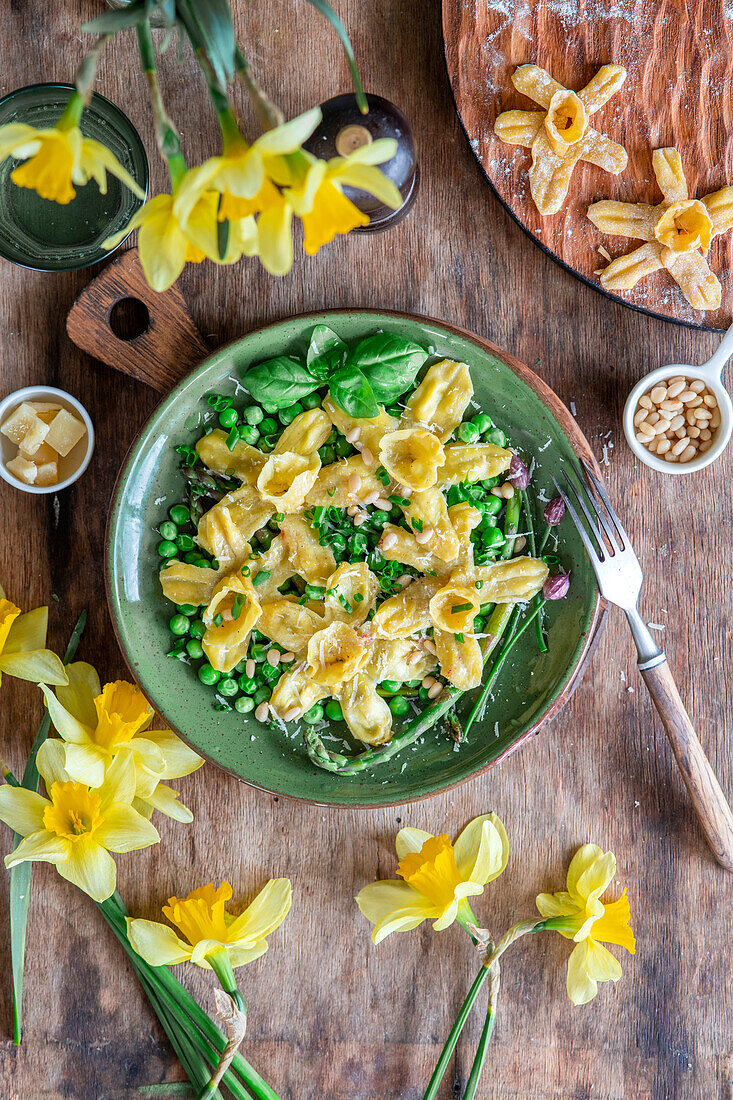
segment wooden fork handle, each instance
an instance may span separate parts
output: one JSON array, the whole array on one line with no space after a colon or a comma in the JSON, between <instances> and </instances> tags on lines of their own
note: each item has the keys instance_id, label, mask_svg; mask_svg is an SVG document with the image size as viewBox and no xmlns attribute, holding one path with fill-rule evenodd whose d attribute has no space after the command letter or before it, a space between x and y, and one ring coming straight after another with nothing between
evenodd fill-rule
<instances>
[{"instance_id":1,"label":"wooden fork handle","mask_svg":"<svg viewBox=\"0 0 733 1100\"><path fill-rule=\"evenodd\" d=\"M665 660L651 668L640 670L666 731L692 802L709 845L718 863L733 873L733 813L723 793L710 763L705 754L681 699L667 661Z\"/></svg>"}]
</instances>

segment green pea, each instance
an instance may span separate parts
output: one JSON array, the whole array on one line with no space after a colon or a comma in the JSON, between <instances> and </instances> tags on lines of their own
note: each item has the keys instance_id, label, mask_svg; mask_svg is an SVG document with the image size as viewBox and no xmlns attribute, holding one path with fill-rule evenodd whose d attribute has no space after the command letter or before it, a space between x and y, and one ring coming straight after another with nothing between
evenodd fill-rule
<instances>
[{"instance_id":1,"label":"green pea","mask_svg":"<svg viewBox=\"0 0 733 1100\"><path fill-rule=\"evenodd\" d=\"M476 426L480 434L483 434L493 427L493 423L490 417L484 412L473 417L472 421Z\"/></svg>"},{"instance_id":2,"label":"green pea","mask_svg":"<svg viewBox=\"0 0 733 1100\"><path fill-rule=\"evenodd\" d=\"M396 695L388 700L388 705L392 714L397 717L402 716L408 713L410 708L408 700L404 697L399 695Z\"/></svg>"},{"instance_id":3,"label":"green pea","mask_svg":"<svg viewBox=\"0 0 733 1100\"><path fill-rule=\"evenodd\" d=\"M208 686L213 686L220 680L220 673L216 670L208 663L203 663L198 670L198 677L200 681Z\"/></svg>"},{"instance_id":4,"label":"green pea","mask_svg":"<svg viewBox=\"0 0 733 1100\"><path fill-rule=\"evenodd\" d=\"M240 713L245 714L254 710L255 706L254 699L245 695L237 698L234 702L234 709Z\"/></svg>"},{"instance_id":5,"label":"green pea","mask_svg":"<svg viewBox=\"0 0 733 1100\"><path fill-rule=\"evenodd\" d=\"M325 714L328 719L332 721L339 721L343 720L343 714L341 706L336 700L329 700L325 707Z\"/></svg>"},{"instance_id":6,"label":"green pea","mask_svg":"<svg viewBox=\"0 0 733 1100\"><path fill-rule=\"evenodd\" d=\"M492 495L482 503L482 511L490 515L497 515L503 506L504 500L494 495Z\"/></svg>"},{"instance_id":7,"label":"green pea","mask_svg":"<svg viewBox=\"0 0 733 1100\"><path fill-rule=\"evenodd\" d=\"M191 516L189 508L182 504L175 504L169 510L169 516L172 521L179 526L182 526L190 522Z\"/></svg>"},{"instance_id":8,"label":"green pea","mask_svg":"<svg viewBox=\"0 0 733 1100\"><path fill-rule=\"evenodd\" d=\"M337 457L342 458L347 456L352 453L352 446L344 437L340 437L335 444L335 452Z\"/></svg>"},{"instance_id":9,"label":"green pea","mask_svg":"<svg viewBox=\"0 0 733 1100\"><path fill-rule=\"evenodd\" d=\"M200 659L203 655L203 648L198 638L190 638L186 644L186 651L191 659Z\"/></svg>"},{"instance_id":10,"label":"green pea","mask_svg":"<svg viewBox=\"0 0 733 1100\"><path fill-rule=\"evenodd\" d=\"M330 536L328 541L335 555L337 553L343 554L346 549L346 540L344 536L337 532Z\"/></svg>"},{"instance_id":11,"label":"green pea","mask_svg":"<svg viewBox=\"0 0 733 1100\"><path fill-rule=\"evenodd\" d=\"M427 689L421 686L419 689L418 694L419 699L423 702L427 702L429 700L428 691Z\"/></svg>"},{"instance_id":12,"label":"green pea","mask_svg":"<svg viewBox=\"0 0 733 1100\"><path fill-rule=\"evenodd\" d=\"M478 440L480 433L478 427L471 421L460 423L456 432L458 439L465 443L472 443Z\"/></svg>"},{"instance_id":13,"label":"green pea","mask_svg":"<svg viewBox=\"0 0 733 1100\"><path fill-rule=\"evenodd\" d=\"M279 679L282 671L278 665L274 666L266 662L261 667L259 671L262 678L268 682L274 683Z\"/></svg>"},{"instance_id":14,"label":"green pea","mask_svg":"<svg viewBox=\"0 0 733 1100\"><path fill-rule=\"evenodd\" d=\"M259 449L265 453L269 453L273 451L275 445L275 441L273 437L263 438L261 437L258 442Z\"/></svg>"},{"instance_id":15,"label":"green pea","mask_svg":"<svg viewBox=\"0 0 733 1100\"><path fill-rule=\"evenodd\" d=\"M383 680L380 685L384 691L392 693L399 691L402 685L402 681L392 680Z\"/></svg>"},{"instance_id":16,"label":"green pea","mask_svg":"<svg viewBox=\"0 0 733 1100\"><path fill-rule=\"evenodd\" d=\"M197 565L202 559L202 555L197 551L190 551L185 554L183 559L185 563Z\"/></svg>"},{"instance_id":17,"label":"green pea","mask_svg":"<svg viewBox=\"0 0 733 1100\"><path fill-rule=\"evenodd\" d=\"M482 541L484 545L490 548L495 548L501 545L505 542L505 538L499 527L492 527L482 530Z\"/></svg>"},{"instance_id":18,"label":"green pea","mask_svg":"<svg viewBox=\"0 0 733 1100\"><path fill-rule=\"evenodd\" d=\"M486 490L489 491L494 487L498 485L502 482L502 478L498 476L494 476L483 480L481 483L482 487Z\"/></svg>"},{"instance_id":19,"label":"green pea","mask_svg":"<svg viewBox=\"0 0 733 1100\"><path fill-rule=\"evenodd\" d=\"M159 531L163 539L167 541L174 541L178 534L177 525L171 521L165 521L160 524Z\"/></svg>"},{"instance_id":20,"label":"green pea","mask_svg":"<svg viewBox=\"0 0 733 1100\"><path fill-rule=\"evenodd\" d=\"M303 406L300 402L295 402L295 403L280 410L278 415L282 424L287 425L291 423L298 415L304 411Z\"/></svg>"},{"instance_id":21,"label":"green pea","mask_svg":"<svg viewBox=\"0 0 733 1100\"><path fill-rule=\"evenodd\" d=\"M193 551L196 545L193 537L187 534L179 534L175 541L179 551L184 552L189 552Z\"/></svg>"},{"instance_id":22,"label":"green pea","mask_svg":"<svg viewBox=\"0 0 733 1100\"><path fill-rule=\"evenodd\" d=\"M270 403L266 403L262 402L262 407L265 412L270 415L278 413L278 405Z\"/></svg>"},{"instance_id":23,"label":"green pea","mask_svg":"<svg viewBox=\"0 0 733 1100\"><path fill-rule=\"evenodd\" d=\"M239 690L238 684L236 680L230 677L228 677L219 681L218 689L221 694L226 697L230 697L236 695Z\"/></svg>"},{"instance_id":24,"label":"green pea","mask_svg":"<svg viewBox=\"0 0 733 1100\"><path fill-rule=\"evenodd\" d=\"M220 425L225 428L230 428L236 425L238 421L238 414L236 410L232 408L228 408L219 413L218 420Z\"/></svg>"},{"instance_id":25,"label":"green pea","mask_svg":"<svg viewBox=\"0 0 733 1100\"><path fill-rule=\"evenodd\" d=\"M391 406L385 410L389 416L399 419L401 418L403 410L398 406Z\"/></svg>"},{"instance_id":26,"label":"green pea","mask_svg":"<svg viewBox=\"0 0 733 1100\"><path fill-rule=\"evenodd\" d=\"M323 707L319 704L316 704L303 714L302 721L310 725L315 724L322 720L324 715Z\"/></svg>"},{"instance_id":27,"label":"green pea","mask_svg":"<svg viewBox=\"0 0 733 1100\"><path fill-rule=\"evenodd\" d=\"M253 446L257 443L260 437L260 433L256 426L246 425L239 428L239 438L249 445Z\"/></svg>"},{"instance_id":28,"label":"green pea","mask_svg":"<svg viewBox=\"0 0 733 1100\"><path fill-rule=\"evenodd\" d=\"M490 513L486 513L482 518L480 525L479 524L481 532L484 532L490 528L496 527L498 521L498 517Z\"/></svg>"},{"instance_id":29,"label":"green pea","mask_svg":"<svg viewBox=\"0 0 733 1100\"><path fill-rule=\"evenodd\" d=\"M202 620L199 618L191 621L189 631L192 636L197 639L203 638L206 631L206 627Z\"/></svg>"},{"instance_id":30,"label":"green pea","mask_svg":"<svg viewBox=\"0 0 733 1100\"><path fill-rule=\"evenodd\" d=\"M255 661L257 663L261 663L265 661L269 646L257 645L253 645L250 649L251 656Z\"/></svg>"},{"instance_id":31,"label":"green pea","mask_svg":"<svg viewBox=\"0 0 733 1100\"><path fill-rule=\"evenodd\" d=\"M317 392L314 392L300 399L300 402L304 409L310 409L318 407L321 403L321 398Z\"/></svg>"},{"instance_id":32,"label":"green pea","mask_svg":"<svg viewBox=\"0 0 733 1100\"><path fill-rule=\"evenodd\" d=\"M238 682L239 689L247 695L252 695L256 692L258 685L256 680L254 677L250 677L245 674L239 677Z\"/></svg>"},{"instance_id":33,"label":"green pea","mask_svg":"<svg viewBox=\"0 0 733 1100\"><path fill-rule=\"evenodd\" d=\"M322 465L327 465L332 464L335 460L335 452L333 447L329 445L325 445L318 451L321 458Z\"/></svg>"},{"instance_id":34,"label":"green pea","mask_svg":"<svg viewBox=\"0 0 733 1100\"><path fill-rule=\"evenodd\" d=\"M476 616L474 620L473 627L473 633L483 633L485 626L485 620L480 616Z\"/></svg>"},{"instance_id":35,"label":"green pea","mask_svg":"<svg viewBox=\"0 0 733 1100\"><path fill-rule=\"evenodd\" d=\"M245 422L249 425L256 425L261 423L264 419L264 413L261 407L255 405L244 410L242 415Z\"/></svg>"},{"instance_id":36,"label":"green pea","mask_svg":"<svg viewBox=\"0 0 733 1100\"><path fill-rule=\"evenodd\" d=\"M269 417L262 420L259 425L259 429L261 436L267 436L277 431L278 427L277 422L270 417Z\"/></svg>"},{"instance_id":37,"label":"green pea","mask_svg":"<svg viewBox=\"0 0 733 1100\"><path fill-rule=\"evenodd\" d=\"M370 518L373 523L380 526L384 526L390 519L390 513L382 510L378 510L372 514Z\"/></svg>"},{"instance_id":38,"label":"green pea","mask_svg":"<svg viewBox=\"0 0 733 1100\"><path fill-rule=\"evenodd\" d=\"M412 689L421 687L421 681L420 677L415 679L411 680L405 682L405 686Z\"/></svg>"},{"instance_id":39,"label":"green pea","mask_svg":"<svg viewBox=\"0 0 733 1100\"><path fill-rule=\"evenodd\" d=\"M503 448L506 447L507 438L505 432L497 428L493 428L486 434L487 441L492 443L495 445Z\"/></svg>"},{"instance_id":40,"label":"green pea","mask_svg":"<svg viewBox=\"0 0 733 1100\"><path fill-rule=\"evenodd\" d=\"M263 685L262 687L258 688L253 697L256 706L264 702L269 700L271 695L270 688Z\"/></svg>"},{"instance_id":41,"label":"green pea","mask_svg":"<svg viewBox=\"0 0 733 1100\"><path fill-rule=\"evenodd\" d=\"M178 552L176 544L172 541L164 539L157 545L157 551L160 557L168 559L176 557Z\"/></svg>"},{"instance_id":42,"label":"green pea","mask_svg":"<svg viewBox=\"0 0 733 1100\"><path fill-rule=\"evenodd\" d=\"M191 604L176 605L176 610L178 614L189 617L193 615L198 611L198 607Z\"/></svg>"}]
</instances>

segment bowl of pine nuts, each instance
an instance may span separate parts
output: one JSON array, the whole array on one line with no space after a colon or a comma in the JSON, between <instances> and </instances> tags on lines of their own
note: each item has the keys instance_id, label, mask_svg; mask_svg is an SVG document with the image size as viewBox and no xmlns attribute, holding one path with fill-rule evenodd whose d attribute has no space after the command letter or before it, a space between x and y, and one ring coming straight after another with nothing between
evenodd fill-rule
<instances>
[{"instance_id":1,"label":"bowl of pine nuts","mask_svg":"<svg viewBox=\"0 0 733 1100\"><path fill-rule=\"evenodd\" d=\"M726 335L714 356L706 363L698 367L677 364L661 367L642 378L629 394L624 411L623 425L626 438L633 452L647 465L659 471L675 474L693 473L711 464L727 447L733 428L733 404L721 380L722 369L733 353L733 326Z\"/></svg>"}]
</instances>

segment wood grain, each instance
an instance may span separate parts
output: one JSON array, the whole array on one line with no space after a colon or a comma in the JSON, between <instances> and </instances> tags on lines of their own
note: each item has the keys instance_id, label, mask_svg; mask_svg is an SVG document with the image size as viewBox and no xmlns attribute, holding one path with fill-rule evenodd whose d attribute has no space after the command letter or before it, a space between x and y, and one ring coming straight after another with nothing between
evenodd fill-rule
<instances>
[{"instance_id":1,"label":"wood grain","mask_svg":"<svg viewBox=\"0 0 733 1100\"><path fill-rule=\"evenodd\" d=\"M620 954L624 975L584 1008L571 1008L564 990L569 944L559 936L527 937L505 959L498 1020L479 1100L729 1100L733 1073L733 958L729 949L730 880L708 853L660 723L638 673L627 626L613 610L592 667L558 720L500 767L458 790L403 810L329 811L284 803L208 768L176 784L197 818L191 827L160 820L161 845L119 859L119 889L133 913L155 918L168 895L226 875L243 898L273 873L292 876L296 904L265 956L240 972L249 1010L245 1053L278 1087L284 1100L420 1100L432 1066L475 971L473 953L460 928L437 934L428 926L374 947L352 899L367 880L395 875L393 837L401 823L455 834L470 817L493 808L506 823L513 851L509 867L476 904L476 912L496 934L532 912L537 890L561 889L570 855L585 840L613 849L620 863L617 888L628 887L638 944L636 957ZM570 405L600 459L607 448L607 482L647 574L641 610L661 626L674 674L724 789L731 790L733 504L731 454L689 479L667 478L636 463L623 441L621 417L625 396L644 371L665 363L701 362L711 356L716 339L626 310L573 279L540 253L511 220L486 185L455 116L443 59L439 4L410 0L339 0L338 11L352 31L368 88L395 101L413 122L423 181L413 212L389 233L351 237L297 262L288 278L273 280L252 261L235 268L192 267L180 282L203 337L222 343L267 320L326 306L390 307L437 316L477 332L524 360ZM108 680L126 673L107 615L101 564L106 510L118 468L134 435L158 399L150 388L90 360L65 337L64 317L93 272L46 275L1 265L2 393L28 383L58 384L81 398L95 420L98 450L83 479L56 499L35 499L0 485L0 582L18 602L51 604L50 642L62 647L82 607L91 615L80 656L94 662ZM11 1047L9 982L0 982L0 1095L11 1100L139 1100L139 1087L183 1076L120 951L90 903L47 866L34 870L29 934L24 1045ZM349 87L349 77L332 36L309 6L275 1L237 7L238 27L265 84L290 116ZM76 25L101 10L93 0L24 0L4 12L2 92L41 78L68 79L85 49ZM180 122L190 163L217 151L211 116L190 58L177 67L172 49L161 66L168 111ZM102 61L98 89L124 108L146 141L156 190L166 187L129 38L111 43ZM0 727L1 752L15 771L25 758L42 708L33 688L4 678ZM482 1023L476 1016L458 1047L439 1100L456 1100L467 1078ZM8 975L7 874L0 877L0 970ZM203 973L179 969L179 976L211 1006L211 984Z\"/></svg>"},{"instance_id":2,"label":"wood grain","mask_svg":"<svg viewBox=\"0 0 733 1100\"><path fill-rule=\"evenodd\" d=\"M725 0L652 0L646 3L624 0L442 0L446 60L456 104L467 135L487 177L514 217L550 255L595 286L599 286L596 270L607 264L597 250L602 245L615 259L641 243L602 234L586 219L587 206L601 199L656 203L662 200L650 165L653 148L674 145L682 155L691 197L701 197L733 181L733 108L726 92L733 78L733 18ZM528 62L544 67L563 85L578 92L604 63L624 65L628 73L625 85L593 119L593 126L627 148L630 164L618 178L586 163L575 167L566 204L556 215L541 217L531 199L528 177L530 150L503 144L493 133L496 116L506 109L537 109L533 103L515 91L510 78L516 66ZM705 313L693 310L666 270L657 273L616 297L640 309L696 326L724 330L733 322L733 235L729 233L716 238L707 259L724 288L721 309Z\"/></svg>"}]
</instances>

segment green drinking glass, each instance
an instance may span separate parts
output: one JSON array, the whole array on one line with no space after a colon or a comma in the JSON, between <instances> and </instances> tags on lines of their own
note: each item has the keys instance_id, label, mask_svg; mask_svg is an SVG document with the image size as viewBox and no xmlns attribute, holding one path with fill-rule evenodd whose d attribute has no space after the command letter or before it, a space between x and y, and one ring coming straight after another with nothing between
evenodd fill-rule
<instances>
[{"instance_id":1,"label":"green drinking glass","mask_svg":"<svg viewBox=\"0 0 733 1100\"><path fill-rule=\"evenodd\" d=\"M0 255L20 266L42 271L68 271L88 267L111 254L103 245L104 240L125 227L142 203L127 187L107 172L107 193L103 195L94 179L76 189L76 196L67 206L42 198L35 191L14 185L10 177L19 161L9 156L0 165ZM146 194L148 183L148 162L142 141L129 119L109 100L95 93L84 111L80 125L83 135L105 144ZM0 126L10 123L25 123L40 129L53 127L60 117L74 86L66 83L42 83L21 88L0 99Z\"/></svg>"}]
</instances>

